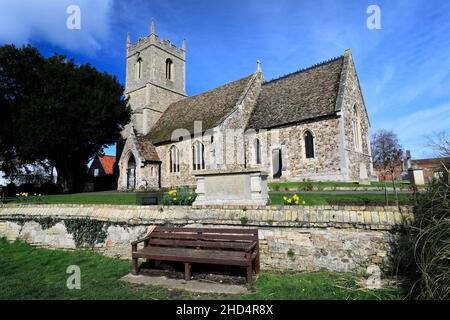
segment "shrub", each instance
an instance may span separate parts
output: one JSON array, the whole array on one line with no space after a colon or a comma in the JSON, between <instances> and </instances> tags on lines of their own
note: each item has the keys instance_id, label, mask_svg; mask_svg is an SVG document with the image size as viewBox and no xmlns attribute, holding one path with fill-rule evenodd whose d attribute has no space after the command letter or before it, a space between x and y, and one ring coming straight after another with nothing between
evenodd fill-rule
<instances>
[{"instance_id":1,"label":"shrub","mask_svg":"<svg viewBox=\"0 0 450 320\"><path fill-rule=\"evenodd\" d=\"M35 193L30 195L28 192L19 192L21 193L16 193L16 197L19 201L19 203L24 204L33 204L42 203L43 201L42 195L41 194L37 194Z\"/></svg>"},{"instance_id":2,"label":"shrub","mask_svg":"<svg viewBox=\"0 0 450 320\"><path fill-rule=\"evenodd\" d=\"M248 222L248 217L244 216L243 215L240 219L242 225L246 225Z\"/></svg>"},{"instance_id":3,"label":"shrub","mask_svg":"<svg viewBox=\"0 0 450 320\"><path fill-rule=\"evenodd\" d=\"M434 181L428 188L426 192L417 196L417 202L414 208L414 221L411 231L411 239L414 261L411 275L413 282L411 293L414 298L423 299L450 299L450 186L444 174L444 177L438 181Z\"/></svg>"},{"instance_id":4,"label":"shrub","mask_svg":"<svg viewBox=\"0 0 450 320\"><path fill-rule=\"evenodd\" d=\"M285 205L305 205L306 203L305 201L300 199L300 197L296 194L295 193L292 197L288 196L283 196L283 200Z\"/></svg>"},{"instance_id":5,"label":"shrub","mask_svg":"<svg viewBox=\"0 0 450 320\"><path fill-rule=\"evenodd\" d=\"M309 179L305 180L304 178L303 180L303 184L304 182L303 189L305 191L312 191L314 189L314 185L312 181Z\"/></svg>"},{"instance_id":6,"label":"shrub","mask_svg":"<svg viewBox=\"0 0 450 320\"><path fill-rule=\"evenodd\" d=\"M195 200L197 195L194 191L190 191L189 187L185 186L183 186L176 189L171 190L166 194L163 195L162 200L162 204L165 205L192 205L192 204Z\"/></svg>"}]
</instances>

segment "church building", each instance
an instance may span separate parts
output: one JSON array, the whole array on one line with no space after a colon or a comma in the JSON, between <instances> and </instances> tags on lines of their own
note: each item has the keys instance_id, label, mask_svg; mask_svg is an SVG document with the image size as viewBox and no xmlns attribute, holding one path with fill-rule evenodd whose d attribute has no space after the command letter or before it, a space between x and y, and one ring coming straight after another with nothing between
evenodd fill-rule
<instances>
[{"instance_id":1,"label":"church building","mask_svg":"<svg viewBox=\"0 0 450 320\"><path fill-rule=\"evenodd\" d=\"M256 169L267 172L269 181L301 181L308 179L319 181L341 181L367 183L373 175L369 134L370 123L351 52L347 49L343 55L275 79L266 82L258 60L255 72L232 82L194 96L186 96L186 42L179 47L157 36L153 20L150 35L132 44L128 33L126 49L126 83L125 94L132 109L132 119L122 132L123 143L118 144L119 190L148 190L186 185L195 186L195 174L208 171L243 170Z\"/></svg>"}]
</instances>

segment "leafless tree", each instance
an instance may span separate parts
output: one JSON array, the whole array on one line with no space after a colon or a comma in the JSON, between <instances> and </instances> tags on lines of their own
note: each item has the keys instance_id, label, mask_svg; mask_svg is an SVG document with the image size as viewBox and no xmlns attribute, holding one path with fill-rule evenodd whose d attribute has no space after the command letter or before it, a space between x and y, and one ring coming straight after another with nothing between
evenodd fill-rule
<instances>
[{"instance_id":1,"label":"leafless tree","mask_svg":"<svg viewBox=\"0 0 450 320\"><path fill-rule=\"evenodd\" d=\"M375 167L385 178L389 174L391 178L394 190L397 198L397 192L395 183L395 179L397 178L398 167L401 166L402 161L403 157L403 149L399 142L396 134L392 131L383 130L379 130L374 134L372 136L371 143L373 159L373 163Z\"/></svg>"},{"instance_id":2,"label":"leafless tree","mask_svg":"<svg viewBox=\"0 0 450 320\"><path fill-rule=\"evenodd\" d=\"M443 131L438 133L431 137L428 137L428 141L427 146L433 149L439 156L443 158L441 163L444 169L444 174L447 178L447 181L450 185L450 136L447 135L446 132Z\"/></svg>"},{"instance_id":3,"label":"leafless tree","mask_svg":"<svg viewBox=\"0 0 450 320\"><path fill-rule=\"evenodd\" d=\"M437 152L439 156L444 157L450 157L450 136L447 135L446 132L443 131L438 133L431 137L428 137L428 141L427 146L431 148Z\"/></svg>"}]
</instances>

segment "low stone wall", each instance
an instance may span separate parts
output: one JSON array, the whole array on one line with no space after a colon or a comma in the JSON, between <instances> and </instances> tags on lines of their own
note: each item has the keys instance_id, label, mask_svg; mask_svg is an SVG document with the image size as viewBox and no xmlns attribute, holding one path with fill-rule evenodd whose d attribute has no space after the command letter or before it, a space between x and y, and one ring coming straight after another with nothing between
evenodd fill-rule
<instances>
[{"instance_id":1,"label":"low stone wall","mask_svg":"<svg viewBox=\"0 0 450 320\"><path fill-rule=\"evenodd\" d=\"M106 235L105 240L95 246L96 250L100 251L106 255L126 259L130 257L130 242L145 235L149 225L202 226L215 227L259 227L261 262L262 269L323 270L362 272L370 265L377 265L384 269L389 268L390 254L395 246L403 226L412 220L412 208L407 206L398 207L330 206L200 206L193 207L175 206L151 206L75 205L9 205L0 207L0 237L5 237L10 240L22 239L33 245L69 249L76 249L73 235L68 232L64 221L86 218L105 222ZM45 223L50 218L55 222L46 227Z\"/></svg>"}]
</instances>

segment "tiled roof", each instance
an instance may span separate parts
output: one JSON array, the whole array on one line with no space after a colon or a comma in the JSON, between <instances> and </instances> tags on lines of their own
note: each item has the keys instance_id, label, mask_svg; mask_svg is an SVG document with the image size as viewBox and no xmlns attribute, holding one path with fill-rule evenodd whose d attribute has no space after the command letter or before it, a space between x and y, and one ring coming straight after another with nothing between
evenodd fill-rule
<instances>
[{"instance_id":1,"label":"tiled roof","mask_svg":"<svg viewBox=\"0 0 450 320\"><path fill-rule=\"evenodd\" d=\"M150 140L144 137L136 137L137 147L138 148L140 153L146 161L160 161L160 159L157 153L156 149Z\"/></svg>"},{"instance_id":2,"label":"tiled roof","mask_svg":"<svg viewBox=\"0 0 450 320\"><path fill-rule=\"evenodd\" d=\"M107 155L103 156L99 156L99 160L101 163L106 174L113 174L113 168L115 161L116 163L116 157L114 156L110 156Z\"/></svg>"},{"instance_id":3,"label":"tiled roof","mask_svg":"<svg viewBox=\"0 0 450 320\"><path fill-rule=\"evenodd\" d=\"M247 127L255 130L280 126L285 124L294 123L311 119L335 114L335 109L339 88L344 57L342 56L331 60L268 82L264 83L256 105L251 116Z\"/></svg>"},{"instance_id":4,"label":"tiled roof","mask_svg":"<svg viewBox=\"0 0 450 320\"><path fill-rule=\"evenodd\" d=\"M415 165L419 167L425 166L438 167L442 167L442 164L444 163L450 162L450 157L443 157L441 158L433 158L421 159L411 160L411 164L414 166Z\"/></svg>"},{"instance_id":5,"label":"tiled roof","mask_svg":"<svg viewBox=\"0 0 450 320\"><path fill-rule=\"evenodd\" d=\"M146 138L155 143L170 141L172 132L177 129L187 129L192 135L194 132L194 121L202 121L202 132L214 127L224 117L233 110L243 92L253 75L253 74L246 77L194 96L186 98L171 104L156 123Z\"/></svg>"}]
</instances>

